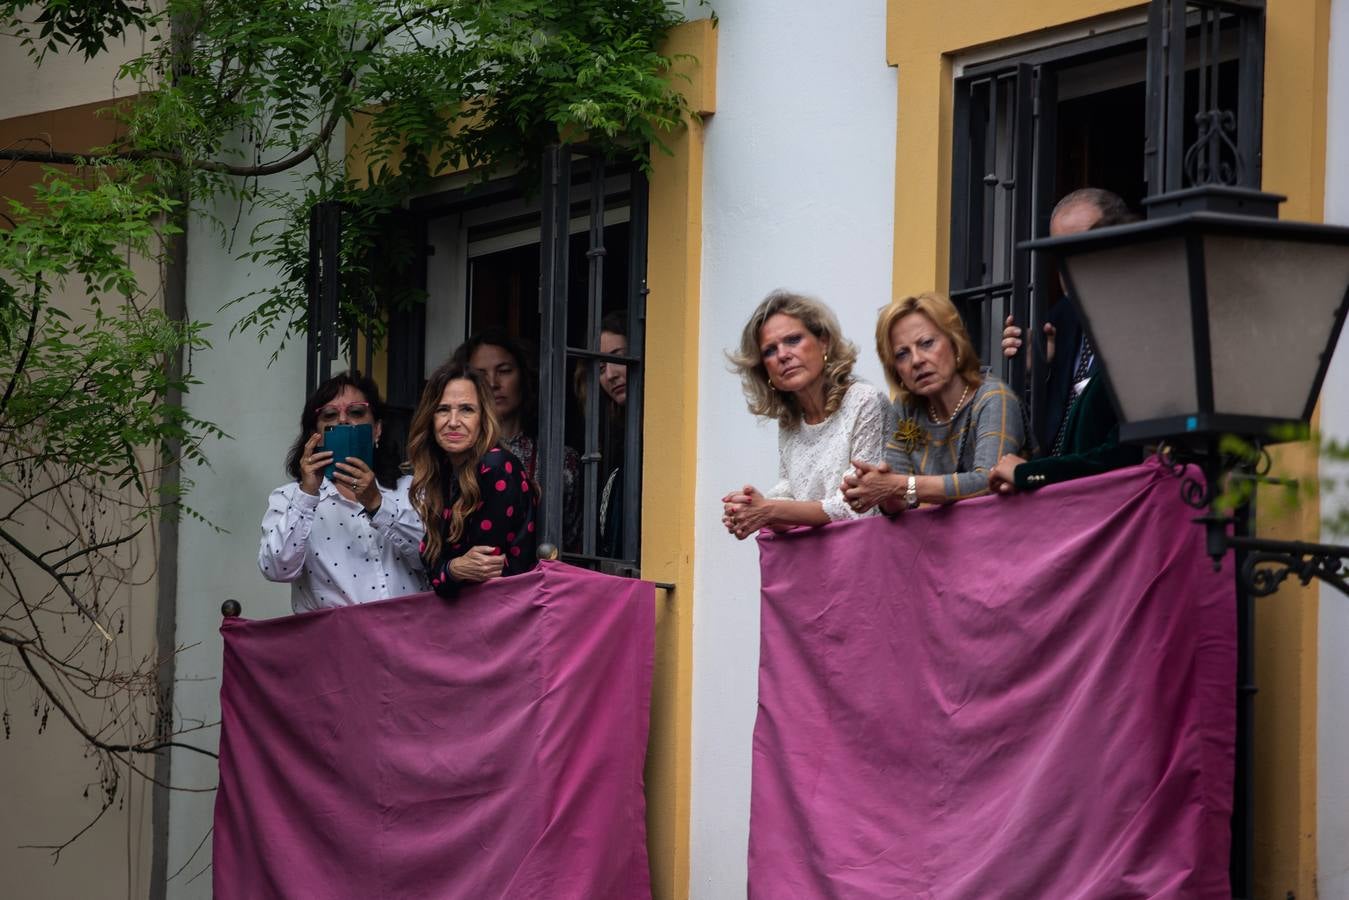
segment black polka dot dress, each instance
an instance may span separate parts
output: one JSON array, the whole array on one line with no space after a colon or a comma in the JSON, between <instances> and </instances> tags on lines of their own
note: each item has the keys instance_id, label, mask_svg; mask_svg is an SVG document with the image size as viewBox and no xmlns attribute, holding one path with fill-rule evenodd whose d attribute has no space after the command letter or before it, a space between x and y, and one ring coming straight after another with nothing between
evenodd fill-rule
<instances>
[{"instance_id":1,"label":"black polka dot dress","mask_svg":"<svg viewBox=\"0 0 1349 900\"><path fill-rule=\"evenodd\" d=\"M481 499L477 509L466 520L464 532L455 543L448 540L450 509L459 496L458 478L448 467L442 475L447 489L445 509L440 526L443 548L438 559L425 561L432 588L442 597L455 597L463 584L450 575L449 564L476 546L489 546L506 558L502 574L508 576L528 571L536 565L536 520L537 500L519 460L507 450L497 447L488 451L478 464L478 485Z\"/></svg>"}]
</instances>

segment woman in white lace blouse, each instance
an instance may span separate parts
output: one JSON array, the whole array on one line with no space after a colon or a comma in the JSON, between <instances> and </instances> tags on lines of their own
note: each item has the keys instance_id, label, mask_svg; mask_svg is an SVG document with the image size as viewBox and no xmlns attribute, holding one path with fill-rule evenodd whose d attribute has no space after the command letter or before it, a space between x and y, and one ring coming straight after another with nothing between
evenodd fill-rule
<instances>
[{"instance_id":1,"label":"woman in white lace blouse","mask_svg":"<svg viewBox=\"0 0 1349 900\"><path fill-rule=\"evenodd\" d=\"M885 413L888 403L876 388L853 377L852 370L857 358L857 347L843 337L836 315L820 301L779 289L760 302L743 331L738 351L728 356L741 377L751 413L778 420L779 428L779 482L765 494L749 484L724 496L723 524L740 540L764 528L783 529L795 526L813 526L869 514L853 510L840 489L843 477L853 472L853 459L875 465L881 462Z\"/></svg>"}]
</instances>

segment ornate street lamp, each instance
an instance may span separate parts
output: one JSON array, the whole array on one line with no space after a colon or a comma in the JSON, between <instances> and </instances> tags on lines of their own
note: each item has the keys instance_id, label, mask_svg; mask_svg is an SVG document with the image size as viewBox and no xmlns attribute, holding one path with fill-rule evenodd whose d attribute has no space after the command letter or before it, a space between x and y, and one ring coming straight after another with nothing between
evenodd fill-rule
<instances>
[{"instance_id":1,"label":"ornate street lamp","mask_svg":"<svg viewBox=\"0 0 1349 900\"><path fill-rule=\"evenodd\" d=\"M1267 466L1266 444L1304 438L1349 307L1349 228L1278 220L1280 196L1260 191L1259 141L1263 87L1264 0L1150 0L1149 15L1146 161L1151 195L1145 199L1146 221L1022 243L1020 247L1051 252L1059 259L1069 296L1102 362L1118 410L1121 442L1165 445L1173 462L1198 463L1206 478L1185 480L1187 501L1207 509L1208 549L1216 564L1230 548L1245 551L1240 579L1256 597L1271 593L1292 573L1304 584L1317 576L1349 594L1348 548L1229 535L1231 519L1214 508L1229 473ZM1236 94L1229 109L1219 107L1223 47L1236 46ZM1198 110L1186 110L1187 69L1197 78ZM1197 137L1188 148L1181 144L1187 121L1193 121Z\"/></svg>"},{"instance_id":2,"label":"ornate street lamp","mask_svg":"<svg viewBox=\"0 0 1349 900\"><path fill-rule=\"evenodd\" d=\"M1255 595L1271 593L1291 573L1305 583L1318 576L1349 594L1343 563L1349 548L1228 536L1229 518L1212 509L1228 472L1244 462L1224 445L1224 437L1235 436L1257 456L1268 443L1304 438L1349 307L1349 228L1277 220L1277 205L1285 198L1245 188L1208 185L1147 198L1147 221L1025 243L1028 248L1053 252L1059 258L1070 298L1097 352L1117 405L1121 442L1168 445L1176 461L1198 461L1205 473L1205 483L1191 482L1188 500L1208 507L1209 551L1217 562L1230 547L1248 550L1243 577Z\"/></svg>"},{"instance_id":3,"label":"ornate street lamp","mask_svg":"<svg viewBox=\"0 0 1349 900\"><path fill-rule=\"evenodd\" d=\"M1259 539L1251 534L1251 507L1243 502L1233 514L1218 508L1223 486L1232 476L1269 481L1267 444L1305 437L1349 304L1349 229L1277 220L1280 197L1260 192L1265 0L1150 0L1148 8L1145 168L1149 189L1147 221L1019 245L1058 255L1071 302L1093 342L1115 399L1122 441L1164 445L1166 457L1180 470L1185 501L1205 510L1208 552L1216 565L1233 549L1237 565L1237 719L1231 872L1233 897L1254 897L1253 699L1254 693L1254 597L1271 594L1292 574L1304 585L1318 577L1349 595L1349 547ZM1197 463L1204 478L1189 477L1188 463Z\"/></svg>"},{"instance_id":4,"label":"ornate street lamp","mask_svg":"<svg viewBox=\"0 0 1349 900\"><path fill-rule=\"evenodd\" d=\"M1026 246L1054 251L1060 258L1070 294L1102 359L1121 414L1121 440L1148 443L1163 440L1202 449L1210 438L1232 433L1261 442L1304 437L1331 355L1344 321L1349 280L1349 228L1276 220L1276 205L1285 198L1247 189L1208 186L1147 198L1148 221L1031 242Z\"/></svg>"}]
</instances>

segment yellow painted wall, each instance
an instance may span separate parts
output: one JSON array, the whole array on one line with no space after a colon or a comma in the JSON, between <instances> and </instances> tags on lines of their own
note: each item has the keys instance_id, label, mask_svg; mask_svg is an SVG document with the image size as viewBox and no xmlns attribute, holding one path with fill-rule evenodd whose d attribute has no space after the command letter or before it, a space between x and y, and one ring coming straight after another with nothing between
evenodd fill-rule
<instances>
[{"instance_id":1,"label":"yellow painted wall","mask_svg":"<svg viewBox=\"0 0 1349 900\"><path fill-rule=\"evenodd\" d=\"M642 551L642 575L651 580L675 583L673 592L658 591L656 667L647 771L648 829L654 897L664 900L689 896L689 819L691 762L693 569L697 418L698 333L700 310L703 142L702 125L694 123L675 138L672 157L654 151L649 193L648 284L644 445ZM709 20L686 23L673 31L664 52L692 57L682 63L683 89L694 111L705 117L715 110L716 29Z\"/></svg>"},{"instance_id":2,"label":"yellow painted wall","mask_svg":"<svg viewBox=\"0 0 1349 900\"><path fill-rule=\"evenodd\" d=\"M1255 718L1255 895L1259 897L1316 897L1316 755L1318 590L1292 586L1257 604L1255 677L1258 688ZM1330 1L1326 0L1276 0L1267 5L1266 72L1263 142L1263 188L1289 197L1281 210L1281 218L1322 221L1324 196ZM1257 522L1261 536L1318 541L1320 510L1315 500L1304 501L1294 513L1282 515L1266 497ZM1303 445L1276 449L1274 467L1283 474L1316 479L1317 458Z\"/></svg>"},{"instance_id":3,"label":"yellow painted wall","mask_svg":"<svg viewBox=\"0 0 1349 900\"><path fill-rule=\"evenodd\" d=\"M939 0L890 0L887 21L888 60L899 69L895 203L894 283L897 289L927 282L944 289L948 283L952 120L952 56L967 51L995 46L1038 37L1049 44L1056 28L1089 26L1110 27L1119 16L1146 11L1140 4L1110 0L1040 0L1036 3L1010 3L1003 0L964 0L955 16L950 3ZM1293 587L1261 602L1257 610L1255 775L1257 839L1255 866L1257 897L1315 897L1315 849L1317 592ZM1320 221L1322 212L1330 0L1272 0L1268 8L1263 173L1265 189L1288 195L1282 217ZM1314 540L1319 533L1319 508L1311 501L1289 516L1260 515L1261 535ZM1276 455L1276 466L1284 472L1315 477L1316 461L1304 448L1293 447Z\"/></svg>"},{"instance_id":4,"label":"yellow painted wall","mask_svg":"<svg viewBox=\"0 0 1349 900\"><path fill-rule=\"evenodd\" d=\"M937 0L890 0L887 22L887 57L898 69L898 121L895 214L894 279L895 287L931 284L944 291L948 282L952 121L952 55L1017 37L1033 36L1061 26L1128 9L1138 4L1108 0L1039 0L1035 3L1017 3L1000 0L963 0L956 16L950 3Z\"/></svg>"}]
</instances>

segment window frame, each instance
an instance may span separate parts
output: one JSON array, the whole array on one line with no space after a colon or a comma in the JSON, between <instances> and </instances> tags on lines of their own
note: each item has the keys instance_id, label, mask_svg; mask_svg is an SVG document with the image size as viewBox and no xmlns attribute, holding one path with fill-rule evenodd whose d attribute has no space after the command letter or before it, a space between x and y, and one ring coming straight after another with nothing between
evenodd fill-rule
<instances>
[{"instance_id":1,"label":"window frame","mask_svg":"<svg viewBox=\"0 0 1349 900\"><path fill-rule=\"evenodd\" d=\"M539 222L540 288L538 460L534 478L543 488L539 543L563 551L563 494L567 397L574 365L585 366L586 395L597 400L583 406L585 445L581 454L582 545L580 552L558 552L568 562L634 577L640 572L640 543L645 324L647 288L648 183L643 172L629 160L612 161L581 145L556 145L545 149L542 181L537 199L529 200L514 177L471 184L411 199L405 212L426 258L432 255L429 223L510 204L510 220ZM321 325L334 320L338 295L335 260L342 223L339 205L314 213L310 252L310 315L311 379L325 380L338 357L336 334ZM603 361L627 365L627 393L623 422L622 496L610 500L616 515L623 516L622 545L617 556L601 555L599 511L603 457L599 422L604 412L597 368ZM385 384L386 414L407 428L425 382L427 310L424 303L389 311ZM604 304L603 279L607 204L625 191L612 181L627 176L628 238L628 281L625 292L627 355L600 353L599 330ZM571 346L567 339L570 242L578 209L588 218L587 333L583 346ZM418 288L428 289L426 265L415 267ZM589 169L573 166L573 156ZM367 370L372 355L367 344Z\"/></svg>"}]
</instances>

